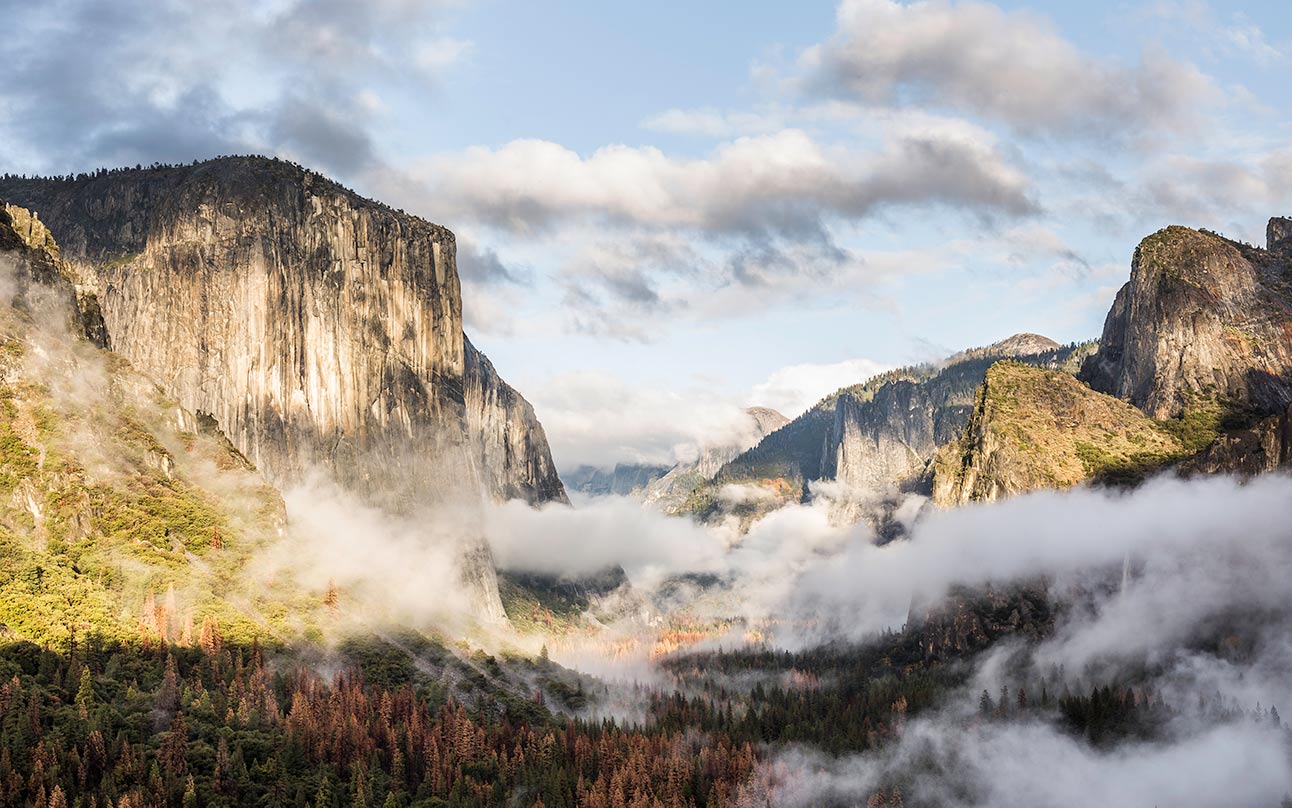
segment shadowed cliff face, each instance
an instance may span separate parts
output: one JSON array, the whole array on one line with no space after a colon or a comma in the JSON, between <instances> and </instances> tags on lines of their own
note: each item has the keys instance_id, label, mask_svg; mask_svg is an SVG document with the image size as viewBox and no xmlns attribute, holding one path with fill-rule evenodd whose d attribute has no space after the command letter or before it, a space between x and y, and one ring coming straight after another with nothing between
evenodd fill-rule
<instances>
[{"instance_id":1,"label":"shadowed cliff face","mask_svg":"<svg viewBox=\"0 0 1292 808\"><path fill-rule=\"evenodd\" d=\"M0 193L37 211L58 239L83 299L100 308L109 345L155 379L188 409L213 415L232 442L278 485L290 485L318 466L377 504L397 510L467 497L522 498L532 502L566 499L542 431L528 403L502 380L462 334L461 303L452 232L370 201L290 164L258 158L226 158L188 167L119 172L78 181L13 180Z\"/></svg>"},{"instance_id":2,"label":"shadowed cliff face","mask_svg":"<svg viewBox=\"0 0 1292 808\"><path fill-rule=\"evenodd\" d=\"M1178 417L1193 404L1215 401L1268 413L1282 411L1292 400L1292 296L1289 292L1291 262L1287 253L1289 222L1276 219L1269 226L1270 251L1228 241L1218 236L1181 227L1169 227L1145 239L1136 250L1129 282L1120 290L1106 320L1099 352L1086 362L1080 377L1095 389L1125 399L1155 418Z\"/></svg>"}]
</instances>

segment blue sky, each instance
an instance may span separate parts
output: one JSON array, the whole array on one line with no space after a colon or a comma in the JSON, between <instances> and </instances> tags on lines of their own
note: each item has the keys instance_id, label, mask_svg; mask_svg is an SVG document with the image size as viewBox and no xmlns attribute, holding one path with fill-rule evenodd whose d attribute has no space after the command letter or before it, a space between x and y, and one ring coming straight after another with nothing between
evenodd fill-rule
<instances>
[{"instance_id":1,"label":"blue sky","mask_svg":"<svg viewBox=\"0 0 1292 808\"><path fill-rule=\"evenodd\" d=\"M815 397L885 367L931 358L1028 330L1066 341L1095 337L1139 238L1171 222L1204 226L1259 243L1266 217L1292 209L1291 89L1292 23L1282 3L1210 4L1193 0L1057 3L842 0L837 3L563 3L304 0L185 2L55 0L5 10L15 30L0 48L11 75L0 93L0 170L59 173L102 165L193 159L234 152L276 153L312 165L367 194L449 226L458 232L468 334L538 409L561 465L633 459L665 460L733 428L739 406L768 403L793 415Z\"/></svg>"}]
</instances>

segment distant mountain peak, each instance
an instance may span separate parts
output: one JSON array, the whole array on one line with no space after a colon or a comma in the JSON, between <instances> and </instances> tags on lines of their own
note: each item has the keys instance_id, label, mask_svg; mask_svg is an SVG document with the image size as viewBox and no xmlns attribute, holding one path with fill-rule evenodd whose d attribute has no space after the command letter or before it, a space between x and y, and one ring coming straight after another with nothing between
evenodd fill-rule
<instances>
[{"instance_id":1,"label":"distant mountain peak","mask_svg":"<svg viewBox=\"0 0 1292 808\"><path fill-rule=\"evenodd\" d=\"M1049 338L1038 334L1025 332L1018 333L987 346L983 350L990 353L1017 356L1036 354L1056 350L1063 346Z\"/></svg>"},{"instance_id":2,"label":"distant mountain peak","mask_svg":"<svg viewBox=\"0 0 1292 808\"><path fill-rule=\"evenodd\" d=\"M789 423L790 419L775 409L759 406L754 406L744 409L745 413L752 417L756 424L760 434L765 435Z\"/></svg>"}]
</instances>

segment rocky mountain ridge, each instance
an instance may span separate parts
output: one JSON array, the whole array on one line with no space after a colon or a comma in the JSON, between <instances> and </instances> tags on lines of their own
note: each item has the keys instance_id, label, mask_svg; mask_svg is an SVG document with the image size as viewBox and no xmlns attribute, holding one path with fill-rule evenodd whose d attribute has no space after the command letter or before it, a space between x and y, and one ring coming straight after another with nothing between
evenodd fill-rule
<instances>
[{"instance_id":1,"label":"rocky mountain ridge","mask_svg":"<svg viewBox=\"0 0 1292 808\"><path fill-rule=\"evenodd\" d=\"M744 520L753 519L788 502L805 501L811 497L811 485L820 481L839 483L852 501L873 500L881 512L892 495L905 491L928 492L930 464L938 448L959 438L968 420L976 390L992 363L1008 357L1047 367L1072 366L1090 346L1063 346L1037 334L1019 334L988 346L962 351L939 363L902 368L881 374L863 383L838 390L722 467L709 486L701 487L685 507L710 519L732 508L719 497L724 485L757 492L756 502L735 503ZM868 516L865 508L853 508L839 517L851 521ZM875 521L884 521L885 513L874 513Z\"/></svg>"},{"instance_id":2,"label":"rocky mountain ridge","mask_svg":"<svg viewBox=\"0 0 1292 808\"><path fill-rule=\"evenodd\" d=\"M652 483L668 473L670 466L645 463L617 463L609 470L590 465L582 465L567 473L562 478L569 489L590 496L628 496L639 495Z\"/></svg>"}]
</instances>

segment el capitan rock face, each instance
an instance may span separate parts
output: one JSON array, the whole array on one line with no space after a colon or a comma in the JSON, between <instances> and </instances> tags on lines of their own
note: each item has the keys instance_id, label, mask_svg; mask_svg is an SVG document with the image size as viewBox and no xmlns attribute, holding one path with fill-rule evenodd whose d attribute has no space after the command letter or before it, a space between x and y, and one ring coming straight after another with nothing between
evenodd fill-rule
<instances>
[{"instance_id":1,"label":"el capitan rock face","mask_svg":"<svg viewBox=\"0 0 1292 808\"><path fill-rule=\"evenodd\" d=\"M233 443L276 484L291 484L321 465L345 485L377 503L397 508L472 494L537 502L566 499L541 428L528 404L464 338L453 233L371 201L289 163L258 158L225 158L191 166L115 172L79 180L9 180L0 189L2 195L39 212L61 245L83 301L101 311L109 346L154 378L187 409L212 415Z\"/></svg>"},{"instance_id":2,"label":"el capitan rock face","mask_svg":"<svg viewBox=\"0 0 1292 808\"><path fill-rule=\"evenodd\" d=\"M1209 402L1244 406L1266 414L1281 411L1292 401L1292 302L1289 248L1292 221L1274 218L1268 227L1269 251L1226 240L1213 234L1173 225L1144 239L1136 250L1129 282L1120 289L1106 320L1099 351L1086 362L1079 377L1094 389L1125 399L1154 418L1178 417L1194 404Z\"/></svg>"}]
</instances>

